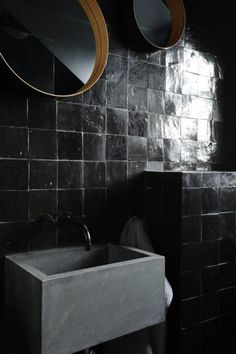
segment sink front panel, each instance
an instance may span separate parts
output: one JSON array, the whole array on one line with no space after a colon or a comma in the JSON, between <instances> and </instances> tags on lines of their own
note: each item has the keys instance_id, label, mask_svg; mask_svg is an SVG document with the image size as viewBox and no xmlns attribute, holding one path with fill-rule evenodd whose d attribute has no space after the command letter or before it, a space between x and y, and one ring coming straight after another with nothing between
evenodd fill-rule
<instances>
[{"instance_id":1,"label":"sink front panel","mask_svg":"<svg viewBox=\"0 0 236 354\"><path fill-rule=\"evenodd\" d=\"M20 328L23 336L33 354L70 354L98 344L164 321L165 317L164 282L164 257L139 250L126 247L111 245L95 246L93 251L84 251L83 247L42 251L10 256L6 258L6 293L8 318ZM78 269L81 267L89 267L85 269Z\"/></svg>"}]
</instances>

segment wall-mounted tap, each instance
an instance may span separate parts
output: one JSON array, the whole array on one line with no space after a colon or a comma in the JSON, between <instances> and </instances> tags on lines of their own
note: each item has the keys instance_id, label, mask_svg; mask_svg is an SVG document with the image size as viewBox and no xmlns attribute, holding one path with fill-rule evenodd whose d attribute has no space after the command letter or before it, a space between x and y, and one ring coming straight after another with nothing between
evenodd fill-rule
<instances>
[{"instance_id":1,"label":"wall-mounted tap","mask_svg":"<svg viewBox=\"0 0 236 354\"><path fill-rule=\"evenodd\" d=\"M74 216L70 213L61 213L57 218L57 224L58 226L69 225L74 225L79 226L83 234L84 238L85 246L85 250L90 250L91 248L91 238L90 233L87 226L79 220L79 218Z\"/></svg>"}]
</instances>

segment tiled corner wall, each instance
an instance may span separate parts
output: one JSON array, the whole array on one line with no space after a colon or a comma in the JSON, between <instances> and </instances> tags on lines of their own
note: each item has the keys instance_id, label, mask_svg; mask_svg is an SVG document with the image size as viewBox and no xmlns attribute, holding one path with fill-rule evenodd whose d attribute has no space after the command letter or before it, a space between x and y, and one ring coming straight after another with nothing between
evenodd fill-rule
<instances>
[{"instance_id":1,"label":"tiled corner wall","mask_svg":"<svg viewBox=\"0 0 236 354\"><path fill-rule=\"evenodd\" d=\"M219 173L203 172L180 173L176 172L156 173L146 174L146 185L152 187L147 196L147 219L152 231L152 239L158 251L166 256L166 265L167 275L173 287L174 293L174 301L170 308L168 316L169 329L168 352L172 354L203 354L207 353L222 354L234 354L236 345L236 172Z\"/></svg>"},{"instance_id":2,"label":"tiled corner wall","mask_svg":"<svg viewBox=\"0 0 236 354\"><path fill-rule=\"evenodd\" d=\"M58 235L54 229L49 232L37 233L31 224L41 214L71 211L88 223L94 240L117 240L127 217L127 190L136 184L136 179L144 170L163 171L167 170L226 169L231 164L235 169L235 163L231 157L235 155L234 136L234 91L230 88L234 79L234 64L229 52L221 49L227 48L228 38L219 41L224 32L218 23L205 23L212 18L210 5L207 13L205 1L186 0L187 20L186 32L180 43L172 49L151 54L136 49L130 35L130 30L125 28L124 19L126 3L119 0L98 0L108 24L110 43L108 64L102 77L90 91L72 100L57 100L37 96L32 92L28 96L11 86L8 93L0 71L0 261L0 298L2 303L3 275L3 258L6 253L59 245L73 242L77 236L69 236L62 231ZM225 128L230 136L225 139ZM219 13L223 12L220 5ZM201 11L204 7L204 17Z\"/></svg>"}]
</instances>

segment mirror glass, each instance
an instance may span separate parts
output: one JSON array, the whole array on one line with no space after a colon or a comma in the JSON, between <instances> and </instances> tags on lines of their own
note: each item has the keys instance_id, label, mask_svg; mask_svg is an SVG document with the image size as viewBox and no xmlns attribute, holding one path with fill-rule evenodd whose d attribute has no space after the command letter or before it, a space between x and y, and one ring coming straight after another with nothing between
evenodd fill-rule
<instances>
[{"instance_id":1,"label":"mirror glass","mask_svg":"<svg viewBox=\"0 0 236 354\"><path fill-rule=\"evenodd\" d=\"M153 45L161 47L165 47L166 43L167 43L171 33L171 15L169 9L164 0L134 0L134 10L136 21L140 30L146 39Z\"/></svg>"},{"instance_id":2,"label":"mirror glass","mask_svg":"<svg viewBox=\"0 0 236 354\"><path fill-rule=\"evenodd\" d=\"M79 0L0 0L0 51L3 58L12 71L21 79L34 88L45 93L57 96L63 96L75 94L87 83L93 72L96 62L96 42L94 32L90 22Z\"/></svg>"}]
</instances>

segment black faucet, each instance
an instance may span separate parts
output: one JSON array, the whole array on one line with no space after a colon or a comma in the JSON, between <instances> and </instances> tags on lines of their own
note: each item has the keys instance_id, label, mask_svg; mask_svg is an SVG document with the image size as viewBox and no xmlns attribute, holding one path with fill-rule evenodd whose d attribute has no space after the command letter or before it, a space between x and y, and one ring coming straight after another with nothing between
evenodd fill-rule
<instances>
[{"instance_id":1,"label":"black faucet","mask_svg":"<svg viewBox=\"0 0 236 354\"><path fill-rule=\"evenodd\" d=\"M91 238L90 233L87 226L79 220L79 218L74 216L70 213L69 212L65 212L58 215L57 220L57 225L60 226L66 225L66 224L79 226L82 231L84 236L85 246L85 250L89 251L91 248Z\"/></svg>"}]
</instances>

